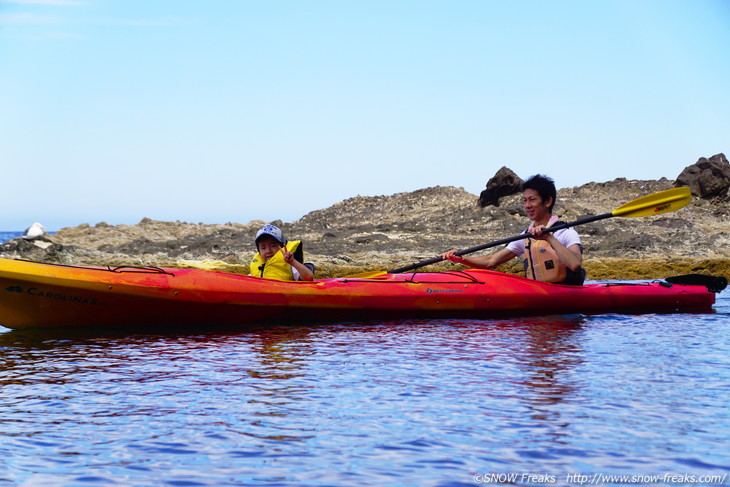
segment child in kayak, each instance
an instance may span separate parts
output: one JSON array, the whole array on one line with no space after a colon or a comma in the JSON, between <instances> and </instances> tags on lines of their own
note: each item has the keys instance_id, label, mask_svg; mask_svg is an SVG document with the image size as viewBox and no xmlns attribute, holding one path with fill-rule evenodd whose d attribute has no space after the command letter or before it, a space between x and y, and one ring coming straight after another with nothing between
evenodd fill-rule
<instances>
[{"instance_id":1,"label":"child in kayak","mask_svg":"<svg viewBox=\"0 0 730 487\"><path fill-rule=\"evenodd\" d=\"M250 276L273 279L294 281L299 280L312 281L314 277L313 271L306 265L302 263L303 253L301 241L286 242L282 230L273 225L266 225L257 231L255 241L257 252L250 264Z\"/></svg>"},{"instance_id":2,"label":"child in kayak","mask_svg":"<svg viewBox=\"0 0 730 487\"><path fill-rule=\"evenodd\" d=\"M582 244L578 234L572 227L552 232L545 232L546 228L558 222L558 218L552 214L557 194L553 179L542 175L534 175L522 184L524 210L532 222L526 232L526 238L509 243L505 248L490 255L470 257L455 255L456 249L442 254L443 259L476 268L491 269L518 256L523 259L526 277L547 282L576 285L582 285L585 279L585 271L582 267Z\"/></svg>"}]
</instances>

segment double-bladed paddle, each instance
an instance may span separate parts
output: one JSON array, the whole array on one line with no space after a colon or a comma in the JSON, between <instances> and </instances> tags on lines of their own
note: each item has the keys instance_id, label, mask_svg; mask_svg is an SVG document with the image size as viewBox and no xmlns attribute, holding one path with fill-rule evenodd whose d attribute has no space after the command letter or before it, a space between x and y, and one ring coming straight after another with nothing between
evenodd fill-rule
<instances>
[{"instance_id":1,"label":"double-bladed paddle","mask_svg":"<svg viewBox=\"0 0 730 487\"><path fill-rule=\"evenodd\" d=\"M612 212L588 217L571 222L559 224L547 228L543 231L551 232L613 217L641 217L661 214L677 210L687 205L691 199L691 190L685 186L659 192L636 199L623 205ZM483 244L473 247L457 251L455 255L459 256L502 245L525 238L525 233ZM443 257L439 256L386 272L393 274L405 272L442 261ZM368 278L383 274L382 270L347 276L349 278Z\"/></svg>"}]
</instances>

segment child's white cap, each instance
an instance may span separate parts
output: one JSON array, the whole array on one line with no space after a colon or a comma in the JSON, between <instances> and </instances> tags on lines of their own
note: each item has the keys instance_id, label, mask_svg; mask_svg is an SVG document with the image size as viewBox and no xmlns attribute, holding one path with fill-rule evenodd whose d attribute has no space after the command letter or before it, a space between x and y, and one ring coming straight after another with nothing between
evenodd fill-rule
<instances>
[{"instance_id":1,"label":"child's white cap","mask_svg":"<svg viewBox=\"0 0 730 487\"><path fill-rule=\"evenodd\" d=\"M282 230L277 227L273 225L268 224L258 230L255 239L255 243L257 244L259 239L263 236L267 235L272 237L283 245L286 245L286 241L283 234Z\"/></svg>"}]
</instances>

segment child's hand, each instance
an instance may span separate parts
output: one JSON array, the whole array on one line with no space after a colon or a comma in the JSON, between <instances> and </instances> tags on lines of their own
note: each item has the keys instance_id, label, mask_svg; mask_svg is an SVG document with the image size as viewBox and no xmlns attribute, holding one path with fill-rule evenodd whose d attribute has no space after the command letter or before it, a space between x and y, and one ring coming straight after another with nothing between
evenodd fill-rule
<instances>
[{"instance_id":1,"label":"child's hand","mask_svg":"<svg viewBox=\"0 0 730 487\"><path fill-rule=\"evenodd\" d=\"M283 248L282 247L281 252L286 263L290 265L292 265L294 258L293 253L287 251Z\"/></svg>"}]
</instances>

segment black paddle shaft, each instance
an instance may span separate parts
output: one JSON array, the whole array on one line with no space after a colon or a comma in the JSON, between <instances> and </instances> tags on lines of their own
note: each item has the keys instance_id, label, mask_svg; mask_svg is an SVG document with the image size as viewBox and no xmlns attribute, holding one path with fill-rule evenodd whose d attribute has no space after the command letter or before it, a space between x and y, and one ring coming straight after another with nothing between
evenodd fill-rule
<instances>
[{"instance_id":1,"label":"black paddle shaft","mask_svg":"<svg viewBox=\"0 0 730 487\"><path fill-rule=\"evenodd\" d=\"M483 244L473 247L457 251L455 255L460 256L475 252L489 248L507 244L525 238L525 233ZM604 214L588 217L572 222L558 224L554 226L546 228L544 231L551 232L600 220L612 217L614 213L606 213ZM440 256L412 264L407 266L392 270L386 272L393 274L401 273L439 262L445 259Z\"/></svg>"}]
</instances>

